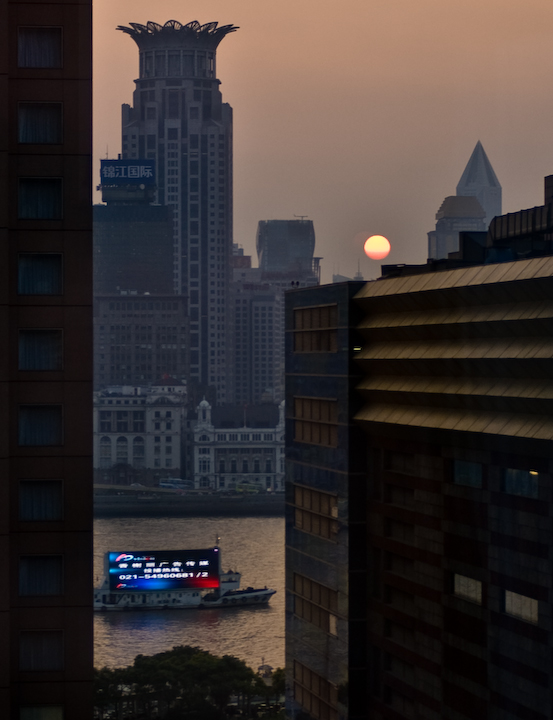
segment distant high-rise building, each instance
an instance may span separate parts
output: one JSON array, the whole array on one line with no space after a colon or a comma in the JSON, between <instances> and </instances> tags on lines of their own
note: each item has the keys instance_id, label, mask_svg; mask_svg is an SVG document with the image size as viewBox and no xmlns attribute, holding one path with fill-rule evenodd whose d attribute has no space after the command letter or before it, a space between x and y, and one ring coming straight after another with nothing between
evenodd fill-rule
<instances>
[{"instance_id":1,"label":"distant high-rise building","mask_svg":"<svg viewBox=\"0 0 553 720\"><path fill-rule=\"evenodd\" d=\"M485 224L487 228L494 217L502 214L502 189L498 179L480 141L478 141L458 184L456 190L457 196L476 197L485 212Z\"/></svg>"},{"instance_id":2,"label":"distant high-rise building","mask_svg":"<svg viewBox=\"0 0 553 720\"><path fill-rule=\"evenodd\" d=\"M449 196L445 198L436 216L436 229L428 233L428 257L435 260L447 258L448 254L459 251L459 233L463 231L484 232L486 228L485 221L485 213L476 197Z\"/></svg>"},{"instance_id":3,"label":"distant high-rise building","mask_svg":"<svg viewBox=\"0 0 553 720\"><path fill-rule=\"evenodd\" d=\"M259 266L263 273L264 278L282 286L291 285L304 287L319 284L320 278L319 262L320 258L314 257L315 237L313 221L305 219L296 220L273 220L259 221L256 242Z\"/></svg>"},{"instance_id":4,"label":"distant high-rise building","mask_svg":"<svg viewBox=\"0 0 553 720\"><path fill-rule=\"evenodd\" d=\"M456 196L449 196L445 198L436 216L436 229L428 233L428 258L433 260L446 259L450 253L459 251L459 232L485 232L494 217L501 215L502 203L502 188L480 141L478 141L456 188Z\"/></svg>"},{"instance_id":5,"label":"distant high-rise building","mask_svg":"<svg viewBox=\"0 0 553 720\"><path fill-rule=\"evenodd\" d=\"M101 184L103 205L95 205L93 209L94 294L112 294L121 292L156 293L169 294L174 292L173 271L173 207L152 204L155 196L155 177L153 161L127 160L101 160Z\"/></svg>"},{"instance_id":6,"label":"distant high-rise building","mask_svg":"<svg viewBox=\"0 0 553 720\"><path fill-rule=\"evenodd\" d=\"M163 26L153 22L118 27L133 38L139 47L139 72L132 107L124 103L122 109L122 158L135 159L143 158L155 162L157 183L156 198L159 205L173 205L174 289L189 298L190 338L190 380L194 383L216 386L218 402L226 402L226 353L228 325L226 319L232 238L232 108L223 102L216 73L216 49L223 38L238 28L231 25L219 27L214 22L204 25L194 22L184 25L171 20Z\"/></svg>"},{"instance_id":7,"label":"distant high-rise building","mask_svg":"<svg viewBox=\"0 0 553 720\"><path fill-rule=\"evenodd\" d=\"M234 280L231 286L231 307L234 317L232 328L233 337L232 382L234 403L280 402L283 398L284 384L284 360L283 293L280 288L261 280L261 273L258 268L234 268Z\"/></svg>"},{"instance_id":8,"label":"distant high-rise building","mask_svg":"<svg viewBox=\"0 0 553 720\"><path fill-rule=\"evenodd\" d=\"M185 299L180 296L171 295L126 293L99 295L94 298L94 384L96 391L114 385L150 385L164 377L170 377L185 384L188 376L189 333Z\"/></svg>"},{"instance_id":9,"label":"distant high-rise building","mask_svg":"<svg viewBox=\"0 0 553 720\"><path fill-rule=\"evenodd\" d=\"M259 222L256 242L259 268L251 268L251 257L243 255L243 251L236 246L231 261L233 272L229 306L233 315L231 326L232 367L229 384L230 395L235 403L280 402L284 396L284 293L286 289L318 285L320 280L319 257L314 257L315 234L312 220L303 219L291 220L271 220Z\"/></svg>"}]
</instances>

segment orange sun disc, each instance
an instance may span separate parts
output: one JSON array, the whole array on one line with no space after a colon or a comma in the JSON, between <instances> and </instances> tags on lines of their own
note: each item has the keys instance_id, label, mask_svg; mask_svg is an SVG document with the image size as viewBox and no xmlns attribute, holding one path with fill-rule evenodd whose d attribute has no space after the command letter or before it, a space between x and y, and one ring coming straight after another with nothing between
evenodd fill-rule
<instances>
[{"instance_id":1,"label":"orange sun disc","mask_svg":"<svg viewBox=\"0 0 553 720\"><path fill-rule=\"evenodd\" d=\"M391 247L390 243L387 238L381 235L373 235L367 239L364 245L364 251L368 257L374 260L380 260L385 258L389 254Z\"/></svg>"}]
</instances>

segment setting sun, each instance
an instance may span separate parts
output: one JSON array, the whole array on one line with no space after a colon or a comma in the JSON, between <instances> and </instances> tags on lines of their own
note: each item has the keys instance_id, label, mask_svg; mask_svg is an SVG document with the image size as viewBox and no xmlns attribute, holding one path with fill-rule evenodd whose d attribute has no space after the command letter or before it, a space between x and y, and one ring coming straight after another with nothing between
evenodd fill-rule
<instances>
[{"instance_id":1,"label":"setting sun","mask_svg":"<svg viewBox=\"0 0 553 720\"><path fill-rule=\"evenodd\" d=\"M364 245L364 251L368 257L374 260L380 260L385 258L389 254L391 247L390 242L384 236L378 235L373 235L367 239Z\"/></svg>"}]
</instances>

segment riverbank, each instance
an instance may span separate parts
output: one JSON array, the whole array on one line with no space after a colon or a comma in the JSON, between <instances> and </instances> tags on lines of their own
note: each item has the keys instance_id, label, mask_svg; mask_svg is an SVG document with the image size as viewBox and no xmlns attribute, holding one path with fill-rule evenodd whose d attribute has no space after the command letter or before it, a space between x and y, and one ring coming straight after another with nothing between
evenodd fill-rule
<instances>
[{"instance_id":1,"label":"riverbank","mask_svg":"<svg viewBox=\"0 0 553 720\"><path fill-rule=\"evenodd\" d=\"M94 495L94 514L95 518L126 517L201 517L212 516L235 517L260 516L275 517L284 515L284 494L266 495L229 496L213 494L209 495L175 495L153 498L138 498L126 495L120 496Z\"/></svg>"}]
</instances>

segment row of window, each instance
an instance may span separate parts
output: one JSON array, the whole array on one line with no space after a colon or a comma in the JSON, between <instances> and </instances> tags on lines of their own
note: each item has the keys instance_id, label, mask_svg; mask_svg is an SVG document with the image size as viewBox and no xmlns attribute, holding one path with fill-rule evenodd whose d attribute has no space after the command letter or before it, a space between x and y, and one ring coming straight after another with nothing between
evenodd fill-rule
<instances>
[{"instance_id":1,"label":"row of window","mask_svg":"<svg viewBox=\"0 0 553 720\"><path fill-rule=\"evenodd\" d=\"M335 540L338 533L338 524L337 520L338 512L337 499L334 495L309 488L294 485L294 494L295 516L294 523L296 528L303 531L326 539Z\"/></svg>"},{"instance_id":2,"label":"row of window","mask_svg":"<svg viewBox=\"0 0 553 720\"><path fill-rule=\"evenodd\" d=\"M538 624L538 600L512 591L504 590L504 612L523 621ZM458 574L454 574L453 579L453 593L457 596L480 605L482 604L482 582L466 576Z\"/></svg>"},{"instance_id":3,"label":"row of window","mask_svg":"<svg viewBox=\"0 0 553 720\"><path fill-rule=\"evenodd\" d=\"M320 720L338 720L338 713L337 709L338 695L337 687L295 659L293 670L294 683L293 687L294 699L307 713Z\"/></svg>"},{"instance_id":4,"label":"row of window","mask_svg":"<svg viewBox=\"0 0 553 720\"><path fill-rule=\"evenodd\" d=\"M295 572L294 577L294 615L312 624L333 635L337 635L337 616L338 596L337 592Z\"/></svg>"},{"instance_id":5,"label":"row of window","mask_svg":"<svg viewBox=\"0 0 553 720\"><path fill-rule=\"evenodd\" d=\"M301 397L295 397L293 409L294 415L294 440L298 442L334 447L338 446L338 404L336 400Z\"/></svg>"},{"instance_id":6,"label":"row of window","mask_svg":"<svg viewBox=\"0 0 553 720\"><path fill-rule=\"evenodd\" d=\"M242 434L234 433L225 434L223 433L216 434L216 440L219 442L233 442L244 441L248 442L253 441L253 442L264 441L274 441L274 433L240 433ZM203 435L199 437L199 442L210 442L211 440L208 435Z\"/></svg>"},{"instance_id":7,"label":"row of window","mask_svg":"<svg viewBox=\"0 0 553 720\"><path fill-rule=\"evenodd\" d=\"M538 499L539 490L539 473L535 470L523 470L511 468L502 468L501 488L503 492L511 494ZM483 479L483 465L479 463L459 460L455 460L453 464L453 479L455 483L477 488L481 488Z\"/></svg>"},{"instance_id":8,"label":"row of window","mask_svg":"<svg viewBox=\"0 0 553 720\"><path fill-rule=\"evenodd\" d=\"M501 468L501 490L507 493L537 499L539 495L539 471L532 469ZM478 462L456 459L452 463L452 479L455 484L476 488L483 488L484 465ZM386 469L394 472L411 475L417 475L415 458L412 454L395 451L387 453L386 460Z\"/></svg>"},{"instance_id":9,"label":"row of window","mask_svg":"<svg viewBox=\"0 0 553 720\"><path fill-rule=\"evenodd\" d=\"M336 328L338 321L338 310L337 305L299 308L294 311L294 352L299 353L338 352L338 337Z\"/></svg>"}]
</instances>

